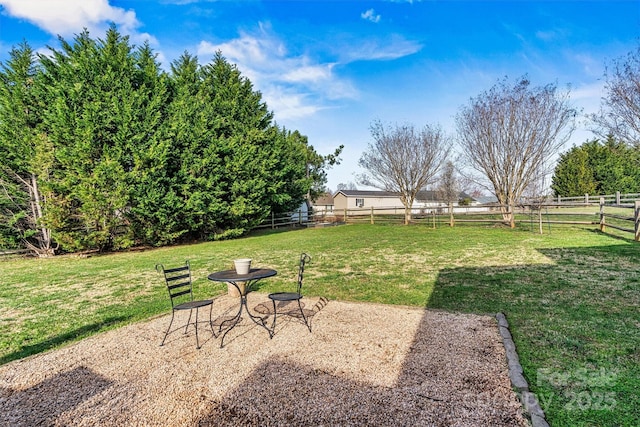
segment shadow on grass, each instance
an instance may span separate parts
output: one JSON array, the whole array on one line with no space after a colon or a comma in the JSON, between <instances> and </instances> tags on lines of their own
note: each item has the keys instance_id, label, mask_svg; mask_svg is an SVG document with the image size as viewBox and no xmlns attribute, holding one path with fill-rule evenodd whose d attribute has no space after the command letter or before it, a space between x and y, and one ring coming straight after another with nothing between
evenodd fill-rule
<instances>
[{"instance_id":1,"label":"shadow on grass","mask_svg":"<svg viewBox=\"0 0 640 427\"><path fill-rule=\"evenodd\" d=\"M596 234L623 241L629 243L633 244L637 244L637 242L632 238L627 237L625 236L632 235L627 233L626 235L611 233L612 232L603 232L598 229L594 229L591 228L583 230ZM609 229L614 231L616 230L610 227ZM618 231L618 233L623 233L620 231Z\"/></svg>"},{"instance_id":2,"label":"shadow on grass","mask_svg":"<svg viewBox=\"0 0 640 427\"><path fill-rule=\"evenodd\" d=\"M529 386L538 396L550 422L557 425L632 425L635 410L640 404L640 399L634 391L639 388L640 336L638 309L640 305L640 245L628 244L592 247L538 249L548 258L548 263L498 266L449 268L439 271L435 286L428 304L430 308L459 312L490 313L503 312L507 315ZM598 381L603 375L611 381ZM606 396L608 405L603 405Z\"/></svg>"},{"instance_id":3,"label":"shadow on grass","mask_svg":"<svg viewBox=\"0 0 640 427\"><path fill-rule=\"evenodd\" d=\"M82 326L31 345L22 346L21 348L11 353L6 354L0 357L0 365L35 354L43 352L67 343L75 341L106 329L114 325L122 323L132 318L132 315L110 317L98 322Z\"/></svg>"}]
</instances>

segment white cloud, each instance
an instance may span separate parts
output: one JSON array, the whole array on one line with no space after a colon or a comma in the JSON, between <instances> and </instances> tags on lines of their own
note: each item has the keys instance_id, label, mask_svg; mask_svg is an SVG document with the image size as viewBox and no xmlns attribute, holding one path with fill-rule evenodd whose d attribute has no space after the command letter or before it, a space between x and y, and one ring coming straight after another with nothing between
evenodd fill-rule
<instances>
[{"instance_id":1,"label":"white cloud","mask_svg":"<svg viewBox=\"0 0 640 427\"><path fill-rule=\"evenodd\" d=\"M351 48L342 47L343 52L341 52L342 58L345 62L350 62L362 60L392 60L407 56L419 52L422 48L422 44L414 41L408 40L399 35L393 35L387 40L371 40L355 45Z\"/></svg>"},{"instance_id":2,"label":"white cloud","mask_svg":"<svg viewBox=\"0 0 640 427\"><path fill-rule=\"evenodd\" d=\"M556 38L557 34L552 30L544 31L541 30L536 32L536 37L541 40L546 41L552 41Z\"/></svg>"},{"instance_id":3,"label":"white cloud","mask_svg":"<svg viewBox=\"0 0 640 427\"><path fill-rule=\"evenodd\" d=\"M599 81L588 84L585 84L571 89L570 95L572 100L577 107L582 109L584 114L588 114L597 113L600 108L602 98L605 93L604 81Z\"/></svg>"},{"instance_id":4,"label":"white cloud","mask_svg":"<svg viewBox=\"0 0 640 427\"><path fill-rule=\"evenodd\" d=\"M577 86L571 88L570 95L572 103L581 113L577 119L577 127L570 139L565 146L565 149L573 145L580 145L586 141L593 139L595 136L592 131L593 123L590 121L589 116L596 113L600 110L601 99L605 91L603 81L596 81L590 83Z\"/></svg>"},{"instance_id":5,"label":"white cloud","mask_svg":"<svg viewBox=\"0 0 640 427\"><path fill-rule=\"evenodd\" d=\"M307 99L307 95L284 89L276 86L272 86L263 93L268 106L276 115L275 120L294 120L312 116L325 107L316 104Z\"/></svg>"},{"instance_id":6,"label":"white cloud","mask_svg":"<svg viewBox=\"0 0 640 427\"><path fill-rule=\"evenodd\" d=\"M187 5L195 3L198 3L202 0L164 0L164 3L168 4L183 5ZM210 0L213 1L215 0Z\"/></svg>"},{"instance_id":7,"label":"white cloud","mask_svg":"<svg viewBox=\"0 0 640 427\"><path fill-rule=\"evenodd\" d=\"M553 29L545 30L540 30L536 31L535 36L538 39L545 42L555 42L558 40L562 40L568 37L569 33L566 29L560 28Z\"/></svg>"},{"instance_id":8,"label":"white cloud","mask_svg":"<svg viewBox=\"0 0 640 427\"><path fill-rule=\"evenodd\" d=\"M597 99L598 103L603 94L605 85L604 81L599 81L588 84L582 85L578 87L571 90L571 98L578 100L590 100Z\"/></svg>"},{"instance_id":9,"label":"white cloud","mask_svg":"<svg viewBox=\"0 0 640 427\"><path fill-rule=\"evenodd\" d=\"M138 33L137 29L140 25L133 10L126 10L122 8L111 6L107 0L0 0L0 4L4 7L5 13L11 16L27 20L43 30L52 34L67 37L80 33L85 27L94 36L102 36L108 27L110 23L114 23L123 34L130 35L133 42L138 43L147 40L153 44L157 44L156 39L147 33Z\"/></svg>"},{"instance_id":10,"label":"white cloud","mask_svg":"<svg viewBox=\"0 0 640 427\"><path fill-rule=\"evenodd\" d=\"M361 14L361 18L370 21L374 23L379 23L381 19L381 15L380 14L376 14L374 9L372 8L373 9L369 9Z\"/></svg>"},{"instance_id":11,"label":"white cloud","mask_svg":"<svg viewBox=\"0 0 640 427\"><path fill-rule=\"evenodd\" d=\"M295 54L289 51L288 46L273 32L268 24L261 24L254 33L241 32L238 38L219 43L204 40L199 43L196 53L202 63L207 63L217 51L221 51L223 56L230 62L237 65L240 70L262 94L270 109L274 110L276 121L298 119L311 116L322 110L338 108L347 101L359 98L360 94L349 79L344 78L339 75L340 66L356 61L369 61L392 60L416 53L422 48L422 44L406 39L399 35L392 35L384 39L368 40L364 42L357 40L347 44L341 43L335 48L333 61L320 61L307 54Z\"/></svg>"},{"instance_id":12,"label":"white cloud","mask_svg":"<svg viewBox=\"0 0 640 427\"><path fill-rule=\"evenodd\" d=\"M221 51L223 56L231 63L236 64L241 71L263 95L270 109L275 112L276 120L285 120L311 116L322 109L333 108L336 101L358 97L357 92L349 81L338 76L334 71L335 63L317 61L307 55L295 55L290 53L284 43L271 32L268 25L261 25L256 34L242 33L238 38L222 43L217 44L202 40L196 50L202 64L208 62L217 51Z\"/></svg>"},{"instance_id":13,"label":"white cloud","mask_svg":"<svg viewBox=\"0 0 640 427\"><path fill-rule=\"evenodd\" d=\"M604 68L604 64L601 58L596 59L593 55L586 53L570 53L566 56L568 56L569 63L573 63L580 66L582 69L581 71L587 76L595 78L598 78L602 76L605 70Z\"/></svg>"},{"instance_id":14,"label":"white cloud","mask_svg":"<svg viewBox=\"0 0 640 427\"><path fill-rule=\"evenodd\" d=\"M283 76L283 80L295 83L305 83L303 82L313 83L325 81L331 78L332 74L332 69L334 64L323 64L321 65L315 65L307 66L303 65L295 69L289 71Z\"/></svg>"}]
</instances>

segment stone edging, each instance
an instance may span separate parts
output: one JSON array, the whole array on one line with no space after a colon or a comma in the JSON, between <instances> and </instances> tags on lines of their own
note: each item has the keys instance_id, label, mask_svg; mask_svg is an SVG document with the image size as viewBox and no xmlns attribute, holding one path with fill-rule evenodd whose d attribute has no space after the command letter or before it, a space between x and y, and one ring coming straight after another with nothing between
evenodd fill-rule
<instances>
[{"instance_id":1,"label":"stone edging","mask_svg":"<svg viewBox=\"0 0 640 427\"><path fill-rule=\"evenodd\" d=\"M513 387L516 391L523 405L526 412L530 418L533 427L549 427L542 409L535 394L529 391L529 387L527 382L523 375L523 370L521 366L514 342L511 335L506 317L503 313L497 313L496 318L498 322L499 330L505 349L510 379Z\"/></svg>"}]
</instances>

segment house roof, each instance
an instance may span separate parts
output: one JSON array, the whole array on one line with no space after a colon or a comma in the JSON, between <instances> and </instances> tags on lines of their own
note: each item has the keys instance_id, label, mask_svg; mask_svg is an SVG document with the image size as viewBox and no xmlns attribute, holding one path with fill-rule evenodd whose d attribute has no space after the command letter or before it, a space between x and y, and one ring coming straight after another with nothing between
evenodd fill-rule
<instances>
[{"instance_id":1,"label":"house roof","mask_svg":"<svg viewBox=\"0 0 640 427\"><path fill-rule=\"evenodd\" d=\"M396 192L392 192L375 190L370 191L366 190L338 190L334 196L334 197L341 193L347 197L382 197L397 198L400 194Z\"/></svg>"},{"instance_id":2,"label":"house roof","mask_svg":"<svg viewBox=\"0 0 640 427\"><path fill-rule=\"evenodd\" d=\"M496 203L498 202L498 198L492 195L488 195L490 196L481 196L477 198L477 202L478 201L483 204Z\"/></svg>"},{"instance_id":3,"label":"house roof","mask_svg":"<svg viewBox=\"0 0 640 427\"><path fill-rule=\"evenodd\" d=\"M416 200L422 200L433 201L440 200L442 199L438 196L438 192L430 190L423 190L418 192L416 196ZM472 201L477 201L472 197L463 191L458 194L458 199L468 199Z\"/></svg>"},{"instance_id":4,"label":"house roof","mask_svg":"<svg viewBox=\"0 0 640 427\"><path fill-rule=\"evenodd\" d=\"M395 192L374 190L339 190L334 196L334 197L341 193L347 197L368 197L391 198L398 198L400 194L399 192ZM416 195L416 201L435 201L440 199L436 191L428 190L421 190ZM464 192L460 192L458 196L461 199L469 198L472 202L476 200Z\"/></svg>"},{"instance_id":5,"label":"house roof","mask_svg":"<svg viewBox=\"0 0 640 427\"><path fill-rule=\"evenodd\" d=\"M314 206L327 206L334 205L334 196L328 193L326 193L321 196L314 202L313 203Z\"/></svg>"}]
</instances>

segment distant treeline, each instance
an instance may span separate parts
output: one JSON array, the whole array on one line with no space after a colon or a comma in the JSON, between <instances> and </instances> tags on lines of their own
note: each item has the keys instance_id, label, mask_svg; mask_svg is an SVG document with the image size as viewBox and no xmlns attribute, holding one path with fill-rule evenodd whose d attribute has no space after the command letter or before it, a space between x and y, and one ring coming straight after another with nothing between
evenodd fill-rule
<instances>
[{"instance_id":1,"label":"distant treeline","mask_svg":"<svg viewBox=\"0 0 640 427\"><path fill-rule=\"evenodd\" d=\"M551 188L553 189L555 196L567 197L599 194L628 193L640 193L640 145L624 143L610 136L603 141L596 139L586 142L579 146L574 146L569 150L561 155L553 175Z\"/></svg>"}]
</instances>

